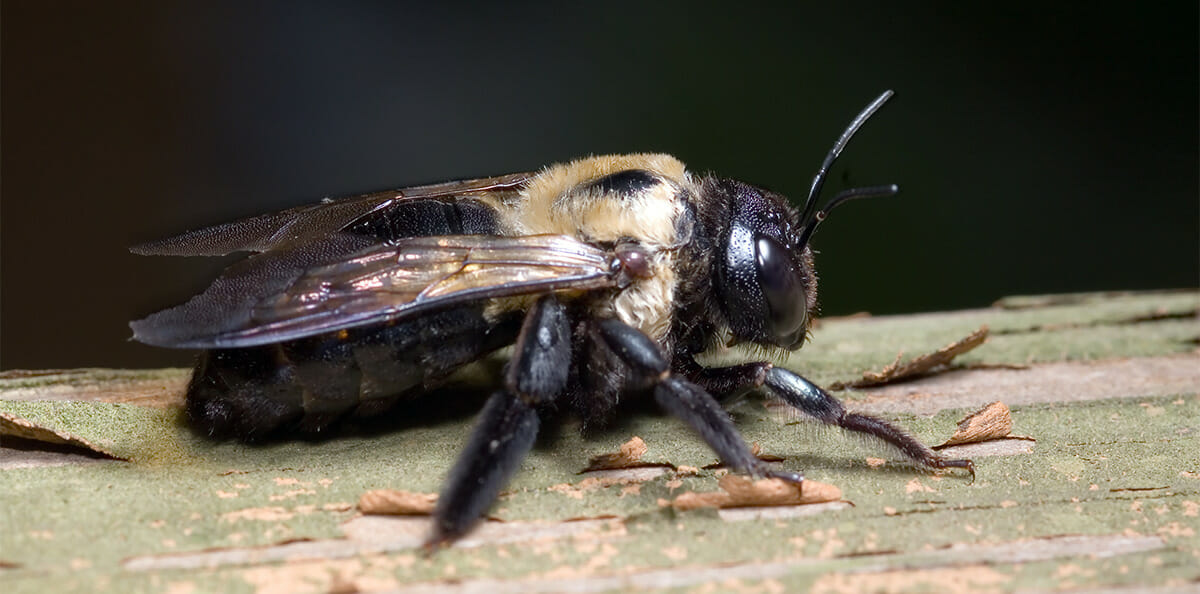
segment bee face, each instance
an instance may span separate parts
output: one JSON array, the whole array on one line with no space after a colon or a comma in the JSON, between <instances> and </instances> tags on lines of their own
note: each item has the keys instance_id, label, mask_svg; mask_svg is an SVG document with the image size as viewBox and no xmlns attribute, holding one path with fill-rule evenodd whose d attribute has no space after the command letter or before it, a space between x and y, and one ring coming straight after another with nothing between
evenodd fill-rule
<instances>
[{"instance_id":1,"label":"bee face","mask_svg":"<svg viewBox=\"0 0 1200 594\"><path fill-rule=\"evenodd\" d=\"M810 324L809 313L816 303L816 279L813 269L811 250L800 242L800 234L795 227L796 214L781 196L736 180L720 179L711 183L711 190L728 198L730 207L728 228L721 240L717 263L715 291L728 321L730 330L736 340L793 350L802 345Z\"/></svg>"}]
</instances>

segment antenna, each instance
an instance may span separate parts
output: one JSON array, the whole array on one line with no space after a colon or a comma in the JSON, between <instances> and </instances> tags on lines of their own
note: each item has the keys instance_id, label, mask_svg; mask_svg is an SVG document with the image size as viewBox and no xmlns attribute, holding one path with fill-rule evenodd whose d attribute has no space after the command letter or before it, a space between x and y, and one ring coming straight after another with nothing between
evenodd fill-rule
<instances>
[{"instance_id":1,"label":"antenna","mask_svg":"<svg viewBox=\"0 0 1200 594\"><path fill-rule=\"evenodd\" d=\"M838 193L821 211L815 211L818 197L822 189L828 171L850 140L867 120L894 95L893 91L887 90L874 100L855 117L830 150L814 178L806 201L799 218L800 224L804 225L799 245L804 246L818 224L825 219L832 209L845 201L858 198L888 196L896 194L899 189L897 185L871 187L848 190Z\"/></svg>"},{"instance_id":2,"label":"antenna","mask_svg":"<svg viewBox=\"0 0 1200 594\"><path fill-rule=\"evenodd\" d=\"M832 209L847 201L861 198L893 196L899 192L899 186L895 184L867 187L847 190L840 192L829 201L824 208L816 212L802 230L798 245L803 247L821 222L825 220Z\"/></svg>"}]
</instances>

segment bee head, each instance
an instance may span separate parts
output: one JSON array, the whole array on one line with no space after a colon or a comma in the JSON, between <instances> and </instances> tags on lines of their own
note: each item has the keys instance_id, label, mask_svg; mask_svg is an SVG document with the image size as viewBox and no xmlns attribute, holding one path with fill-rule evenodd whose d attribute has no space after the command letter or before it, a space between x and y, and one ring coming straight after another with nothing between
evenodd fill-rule
<instances>
[{"instance_id":1,"label":"bee head","mask_svg":"<svg viewBox=\"0 0 1200 594\"><path fill-rule=\"evenodd\" d=\"M815 176L803 209L797 213L781 195L734 180L725 179L713 180L715 193L724 197L730 224L722 235L715 279L718 298L734 338L741 341L793 350L801 347L807 335L816 301L816 277L808 241L814 231L834 207L854 198L895 195L899 188L893 185L851 189L839 193L818 211L816 205L827 172L848 141L861 126L893 94L888 90L859 114L834 145Z\"/></svg>"},{"instance_id":2,"label":"bee head","mask_svg":"<svg viewBox=\"0 0 1200 594\"><path fill-rule=\"evenodd\" d=\"M715 180L721 194L728 197L731 209L728 229L723 238L716 268L716 288L730 329L737 340L790 349L798 348L802 343L810 325L809 313L816 305L816 279L813 268L811 251L801 241L795 225L796 215L782 196L735 180Z\"/></svg>"}]
</instances>

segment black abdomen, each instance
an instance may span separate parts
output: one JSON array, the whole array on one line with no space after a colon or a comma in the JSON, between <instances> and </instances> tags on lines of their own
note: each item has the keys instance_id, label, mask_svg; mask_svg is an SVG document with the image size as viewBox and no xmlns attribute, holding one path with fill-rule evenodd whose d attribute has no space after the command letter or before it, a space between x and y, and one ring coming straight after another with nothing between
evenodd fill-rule
<instances>
[{"instance_id":1,"label":"black abdomen","mask_svg":"<svg viewBox=\"0 0 1200 594\"><path fill-rule=\"evenodd\" d=\"M233 437L252 442L281 432L319 433L347 414L369 416L386 411L403 398L420 392L439 382L458 368L514 341L519 328L519 315L492 325L484 318L481 307L471 306L434 313L396 324L369 327L259 347L208 350L202 354L188 388L187 413L194 428L216 437Z\"/></svg>"}]
</instances>

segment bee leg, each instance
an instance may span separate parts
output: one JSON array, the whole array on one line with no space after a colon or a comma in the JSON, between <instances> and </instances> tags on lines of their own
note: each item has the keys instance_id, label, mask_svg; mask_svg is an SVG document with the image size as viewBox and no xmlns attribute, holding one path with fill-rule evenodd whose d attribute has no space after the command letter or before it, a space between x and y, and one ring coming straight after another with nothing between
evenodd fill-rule
<instances>
[{"instance_id":1,"label":"bee leg","mask_svg":"<svg viewBox=\"0 0 1200 594\"><path fill-rule=\"evenodd\" d=\"M424 545L427 551L450 543L463 535L476 523L524 458L534 443L540 425L536 409L517 396L501 390L491 396L483 409L469 441L452 470L438 499L434 514L433 532Z\"/></svg>"},{"instance_id":2,"label":"bee leg","mask_svg":"<svg viewBox=\"0 0 1200 594\"><path fill-rule=\"evenodd\" d=\"M773 470L764 462L758 459L740 435L729 416L712 395L695 383L671 374L669 364L656 343L640 331L618 320L602 320L599 325L600 334L606 344L629 367L635 381L654 388L654 396L659 405L669 413L687 423L714 451L727 466L756 477L769 476L797 484L802 483L804 477L800 473Z\"/></svg>"},{"instance_id":3,"label":"bee leg","mask_svg":"<svg viewBox=\"0 0 1200 594\"><path fill-rule=\"evenodd\" d=\"M435 508L433 532L425 545L427 551L448 544L468 531L491 504L533 445L539 428L538 406L552 402L565 389L571 362L570 324L564 308L552 295L538 301L526 314L505 379L505 390L492 394L485 406L467 444L449 475Z\"/></svg>"},{"instance_id":4,"label":"bee leg","mask_svg":"<svg viewBox=\"0 0 1200 594\"><path fill-rule=\"evenodd\" d=\"M975 473L972 461L965 459L946 459L941 456L899 428L883 420L866 415L847 412L841 402L813 383L799 375L782 368L772 367L767 371L765 383L771 391L794 407L824 423L835 425L848 430L861 432L886 442L897 448L907 457L918 465L933 469L962 468L968 470L974 480Z\"/></svg>"}]
</instances>

